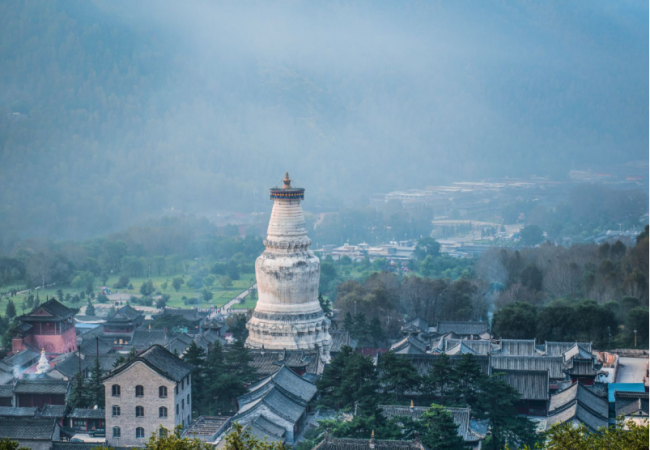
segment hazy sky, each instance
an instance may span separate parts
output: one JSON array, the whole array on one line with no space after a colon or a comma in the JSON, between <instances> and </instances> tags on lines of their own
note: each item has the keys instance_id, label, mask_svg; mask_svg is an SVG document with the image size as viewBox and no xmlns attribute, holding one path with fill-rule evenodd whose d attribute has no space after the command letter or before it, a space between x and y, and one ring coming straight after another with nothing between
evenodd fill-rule
<instances>
[{"instance_id":1,"label":"hazy sky","mask_svg":"<svg viewBox=\"0 0 650 450\"><path fill-rule=\"evenodd\" d=\"M570 168L606 170L614 164L648 159L648 3L640 1L344 1L93 1L4 4L0 52L0 110L9 112L20 103L31 121L0 123L2 204L11 216L40 206L32 203L44 198L53 206L38 214L56 214L59 207L78 224L99 215L117 223L139 212L154 213L171 206L195 212L267 205L265 190L280 180L286 169L318 204L359 198L372 193L490 177L540 175L566 177Z\"/></svg>"}]
</instances>

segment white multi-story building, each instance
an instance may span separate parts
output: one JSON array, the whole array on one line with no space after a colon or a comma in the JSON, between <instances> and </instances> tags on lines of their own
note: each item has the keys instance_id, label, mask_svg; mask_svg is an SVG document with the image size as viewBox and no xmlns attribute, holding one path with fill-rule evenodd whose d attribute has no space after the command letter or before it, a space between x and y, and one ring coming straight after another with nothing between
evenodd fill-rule
<instances>
[{"instance_id":1,"label":"white multi-story building","mask_svg":"<svg viewBox=\"0 0 650 450\"><path fill-rule=\"evenodd\" d=\"M154 345L131 361L113 371L103 379L105 388L106 410L106 440L108 446L143 446L153 433L160 433L161 426L170 433L179 425L186 427L191 423L191 375L192 367L159 345Z\"/></svg>"}]
</instances>

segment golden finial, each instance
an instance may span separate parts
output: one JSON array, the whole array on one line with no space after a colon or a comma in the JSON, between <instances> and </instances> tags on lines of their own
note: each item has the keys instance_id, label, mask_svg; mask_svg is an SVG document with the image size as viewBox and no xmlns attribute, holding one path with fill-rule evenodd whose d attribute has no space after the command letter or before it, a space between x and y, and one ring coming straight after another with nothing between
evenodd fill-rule
<instances>
[{"instance_id":1,"label":"golden finial","mask_svg":"<svg viewBox=\"0 0 650 450\"><path fill-rule=\"evenodd\" d=\"M410 406L411 409L414 408L414 404L412 399L411 401Z\"/></svg>"},{"instance_id":2,"label":"golden finial","mask_svg":"<svg viewBox=\"0 0 650 450\"><path fill-rule=\"evenodd\" d=\"M285 174L285 177L283 181L284 183L283 189L290 189L291 187L291 180L289 177L288 170Z\"/></svg>"},{"instance_id":3,"label":"golden finial","mask_svg":"<svg viewBox=\"0 0 650 450\"><path fill-rule=\"evenodd\" d=\"M372 439L373 437L374 439L375 433L373 428L371 435Z\"/></svg>"}]
</instances>

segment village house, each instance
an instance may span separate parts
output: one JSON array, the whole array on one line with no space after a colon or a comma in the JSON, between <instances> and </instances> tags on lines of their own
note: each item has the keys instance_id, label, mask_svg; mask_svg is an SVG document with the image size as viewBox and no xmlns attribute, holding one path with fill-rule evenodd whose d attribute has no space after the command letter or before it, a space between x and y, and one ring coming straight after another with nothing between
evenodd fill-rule
<instances>
[{"instance_id":1,"label":"village house","mask_svg":"<svg viewBox=\"0 0 650 450\"><path fill-rule=\"evenodd\" d=\"M143 447L150 434L159 432L160 427L173 431L177 425L188 426L191 422L191 372L193 367L172 354L160 345L154 345L139 355L133 360L119 367L103 378L106 402L106 434L107 444L111 446L126 446Z\"/></svg>"}]
</instances>

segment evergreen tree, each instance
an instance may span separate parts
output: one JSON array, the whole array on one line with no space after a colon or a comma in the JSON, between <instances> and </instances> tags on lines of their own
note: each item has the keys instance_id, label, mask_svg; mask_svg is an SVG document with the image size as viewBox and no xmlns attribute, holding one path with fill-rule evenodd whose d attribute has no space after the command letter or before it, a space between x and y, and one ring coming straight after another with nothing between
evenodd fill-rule
<instances>
[{"instance_id":1,"label":"evergreen tree","mask_svg":"<svg viewBox=\"0 0 650 450\"><path fill-rule=\"evenodd\" d=\"M366 339L368 335L368 326L365 314L361 312L358 313L353 316L354 322L351 334L352 337L362 340Z\"/></svg>"},{"instance_id":2,"label":"evergreen tree","mask_svg":"<svg viewBox=\"0 0 650 450\"><path fill-rule=\"evenodd\" d=\"M257 377L256 370L249 365L253 359L249 351L245 346L244 341L237 340L231 345L225 355L226 369L231 373L236 375L244 382L249 382L254 381Z\"/></svg>"},{"instance_id":3,"label":"evergreen tree","mask_svg":"<svg viewBox=\"0 0 650 450\"><path fill-rule=\"evenodd\" d=\"M67 401L69 408L83 408L88 407L88 399L82 376L78 372L73 378L72 383L72 387L69 395Z\"/></svg>"},{"instance_id":4,"label":"evergreen tree","mask_svg":"<svg viewBox=\"0 0 650 450\"><path fill-rule=\"evenodd\" d=\"M113 365L114 369L124 364L133 360L138 356L137 352L135 348L131 348L131 349L128 354L124 356L124 355L119 356L115 361Z\"/></svg>"},{"instance_id":5,"label":"evergreen tree","mask_svg":"<svg viewBox=\"0 0 650 450\"><path fill-rule=\"evenodd\" d=\"M385 338L385 334L383 329L381 323L380 319L378 317L374 317L370 323L369 330L369 334L372 339L375 346L378 346L382 342L383 342Z\"/></svg>"},{"instance_id":6,"label":"evergreen tree","mask_svg":"<svg viewBox=\"0 0 650 450\"><path fill-rule=\"evenodd\" d=\"M196 340L192 342L185 353L184 358L185 362L191 364L194 368L192 374L192 396L194 399L193 407L197 413L202 410L205 403L205 357L206 355L204 349L196 344Z\"/></svg>"},{"instance_id":7,"label":"evergreen tree","mask_svg":"<svg viewBox=\"0 0 650 450\"><path fill-rule=\"evenodd\" d=\"M424 378L425 393L438 396L440 403L446 404L447 396L447 392L451 391L452 385L455 378L455 374L449 356L445 354L441 354L434 363L431 371L428 376Z\"/></svg>"},{"instance_id":8,"label":"evergreen tree","mask_svg":"<svg viewBox=\"0 0 650 450\"><path fill-rule=\"evenodd\" d=\"M344 346L323 372L323 376L317 381L317 386L321 394L320 402L323 406L333 408L342 408L351 410L357 402L358 413L375 414L378 402L378 382L376 369L372 360L357 353L348 346Z\"/></svg>"},{"instance_id":9,"label":"evergreen tree","mask_svg":"<svg viewBox=\"0 0 650 450\"><path fill-rule=\"evenodd\" d=\"M92 369L90 378L87 382L86 394L88 403L92 407L97 406L102 409L105 407L105 388L102 382L103 371L101 369L99 358L95 356L95 362Z\"/></svg>"},{"instance_id":10,"label":"evergreen tree","mask_svg":"<svg viewBox=\"0 0 650 450\"><path fill-rule=\"evenodd\" d=\"M430 408L424 413L421 419L421 424L423 427L422 443L430 450L464 450L466 447L462 438L458 433L458 426L454 423L452 414L442 406L433 403Z\"/></svg>"},{"instance_id":11,"label":"evergreen tree","mask_svg":"<svg viewBox=\"0 0 650 450\"><path fill-rule=\"evenodd\" d=\"M347 312L344 318L343 325L344 330L348 331L351 334L354 328L354 320L350 312Z\"/></svg>"},{"instance_id":12,"label":"evergreen tree","mask_svg":"<svg viewBox=\"0 0 650 450\"><path fill-rule=\"evenodd\" d=\"M86 308L85 313L86 316L93 316L96 314L95 309L93 304L89 301Z\"/></svg>"},{"instance_id":13,"label":"evergreen tree","mask_svg":"<svg viewBox=\"0 0 650 450\"><path fill-rule=\"evenodd\" d=\"M5 313L7 318L12 319L16 316L16 309L13 301L9 299L6 309Z\"/></svg>"},{"instance_id":14,"label":"evergreen tree","mask_svg":"<svg viewBox=\"0 0 650 450\"><path fill-rule=\"evenodd\" d=\"M497 376L490 377L484 376L479 383L479 392L476 407L472 412L489 419L492 437L487 448L496 450L504 448L507 443L512 447L517 447L525 445L533 446L537 440L536 427L527 417L517 414L516 405L520 397L518 391L504 382Z\"/></svg>"},{"instance_id":15,"label":"evergreen tree","mask_svg":"<svg viewBox=\"0 0 650 450\"><path fill-rule=\"evenodd\" d=\"M318 297L319 303L326 317L331 318L332 316L332 304L330 300L325 298L324 298L322 294L319 294Z\"/></svg>"},{"instance_id":16,"label":"evergreen tree","mask_svg":"<svg viewBox=\"0 0 650 450\"><path fill-rule=\"evenodd\" d=\"M454 403L460 405L469 405L473 407L476 403L477 399L477 388L478 384L486 375L481 372L481 369L475 356L471 354L463 354L458 362L453 369L455 370L453 395Z\"/></svg>"},{"instance_id":17,"label":"evergreen tree","mask_svg":"<svg viewBox=\"0 0 650 450\"><path fill-rule=\"evenodd\" d=\"M393 400L397 403L406 391L412 390L418 387L420 383L420 378L416 370L408 359L398 357L394 352L390 351L381 356L380 362L378 367L380 374L379 380L386 393L392 393Z\"/></svg>"}]
</instances>

